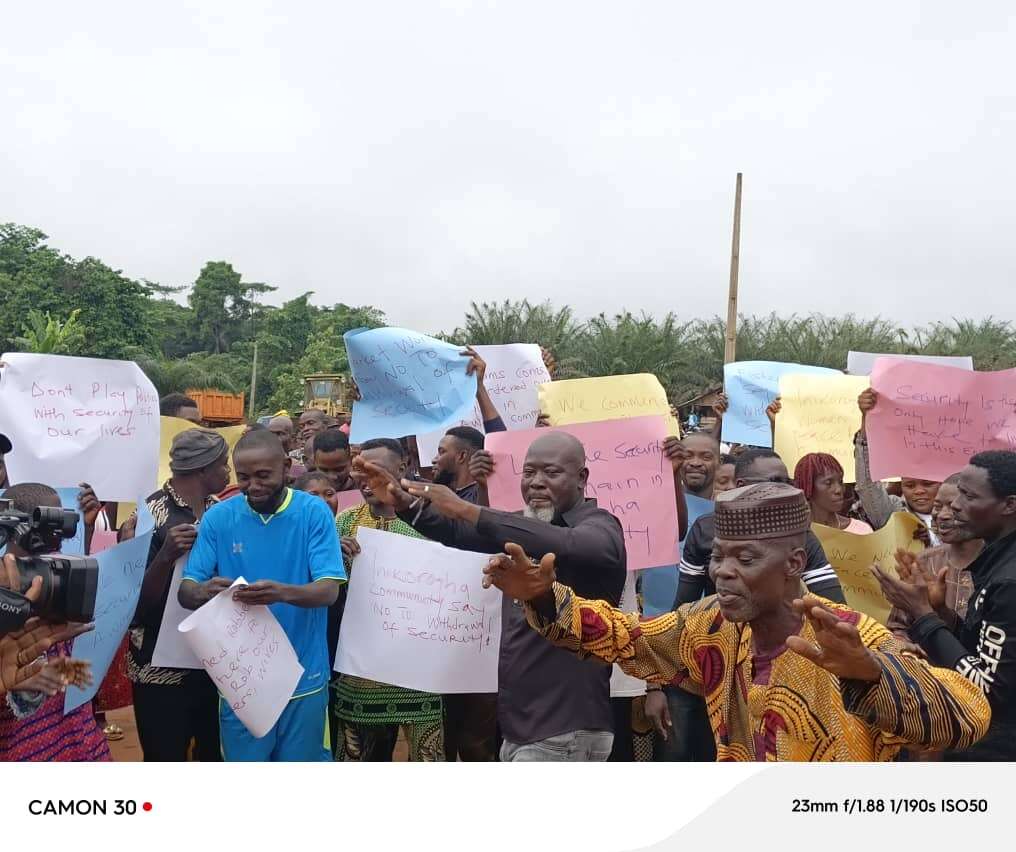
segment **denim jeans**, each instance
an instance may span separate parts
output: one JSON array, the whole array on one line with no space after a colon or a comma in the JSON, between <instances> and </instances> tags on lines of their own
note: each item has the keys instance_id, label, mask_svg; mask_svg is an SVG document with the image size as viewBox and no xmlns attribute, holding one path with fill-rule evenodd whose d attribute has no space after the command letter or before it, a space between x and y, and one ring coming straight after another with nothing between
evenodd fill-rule
<instances>
[{"instance_id":1,"label":"denim jeans","mask_svg":"<svg viewBox=\"0 0 1016 852\"><path fill-rule=\"evenodd\" d=\"M505 740L501 749L500 758L502 762L561 762L606 761L611 752L614 734L607 731L578 730L532 743L520 745Z\"/></svg>"}]
</instances>

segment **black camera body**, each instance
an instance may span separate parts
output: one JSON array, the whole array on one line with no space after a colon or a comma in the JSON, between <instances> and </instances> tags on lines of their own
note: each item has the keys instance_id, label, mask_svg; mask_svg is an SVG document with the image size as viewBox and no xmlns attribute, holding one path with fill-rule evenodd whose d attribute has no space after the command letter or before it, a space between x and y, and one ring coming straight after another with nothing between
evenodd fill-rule
<instances>
[{"instance_id":1,"label":"black camera body","mask_svg":"<svg viewBox=\"0 0 1016 852\"><path fill-rule=\"evenodd\" d=\"M31 612L51 621L89 622L93 619L98 585L98 562L92 558L54 554L62 539L74 537L79 519L77 511L55 507L37 507L31 516L12 509L10 501L0 499L0 546L13 542L30 555L16 558L21 588L7 591L0 602L0 633L19 628ZM38 601L29 607L23 596L36 576L42 578L42 590Z\"/></svg>"}]
</instances>

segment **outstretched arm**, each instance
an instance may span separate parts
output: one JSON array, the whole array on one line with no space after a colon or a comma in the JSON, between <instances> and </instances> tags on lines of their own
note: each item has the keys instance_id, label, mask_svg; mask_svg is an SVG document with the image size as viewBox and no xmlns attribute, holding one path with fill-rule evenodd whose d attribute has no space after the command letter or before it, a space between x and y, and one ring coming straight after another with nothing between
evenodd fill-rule
<instances>
[{"instance_id":1,"label":"outstretched arm","mask_svg":"<svg viewBox=\"0 0 1016 852\"><path fill-rule=\"evenodd\" d=\"M684 612L672 612L641 622L638 613L626 613L602 601L587 600L576 595L572 589L555 581L554 554L547 554L538 563L530 559L519 545L507 544L505 553L491 558L485 570L485 586L494 585L513 598L524 601L527 619L531 627L555 645L575 653L582 658L594 657L607 664L617 663L627 674L655 683L671 683L686 667L679 659L678 650L685 621Z\"/></svg>"},{"instance_id":2,"label":"outstretched arm","mask_svg":"<svg viewBox=\"0 0 1016 852\"><path fill-rule=\"evenodd\" d=\"M967 748L986 733L990 719L988 703L978 689L953 671L933 667L904 650L888 630L870 618L848 610L833 611L812 596L794 602L795 609L807 618L808 625L801 635L788 637L787 647L838 678L845 709L879 731L887 741L908 744L936 750Z\"/></svg>"}]
</instances>

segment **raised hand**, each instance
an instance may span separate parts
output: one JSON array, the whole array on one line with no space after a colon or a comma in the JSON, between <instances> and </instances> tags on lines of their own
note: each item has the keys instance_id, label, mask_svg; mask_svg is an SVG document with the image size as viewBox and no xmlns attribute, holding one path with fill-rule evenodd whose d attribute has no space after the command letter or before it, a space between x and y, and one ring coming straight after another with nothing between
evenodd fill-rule
<instances>
[{"instance_id":1,"label":"raised hand","mask_svg":"<svg viewBox=\"0 0 1016 852\"><path fill-rule=\"evenodd\" d=\"M933 606L929 586L923 572L917 565L915 559L911 566L910 560L904 557L902 562L898 551L897 556L897 565L902 567L899 578L883 570L877 565L872 566L872 570L878 581L882 592L888 602L906 613L914 620L944 607L945 597L945 568L940 573L940 577L936 579L936 599L941 599L938 607Z\"/></svg>"},{"instance_id":2,"label":"raised hand","mask_svg":"<svg viewBox=\"0 0 1016 852\"><path fill-rule=\"evenodd\" d=\"M505 553L491 557L484 569L483 587L488 588L492 585L498 588L506 595L517 600L529 601L548 595L556 578L554 554L546 554L538 563L528 557L521 546L508 542L505 546Z\"/></svg>"},{"instance_id":3,"label":"raised hand","mask_svg":"<svg viewBox=\"0 0 1016 852\"><path fill-rule=\"evenodd\" d=\"M485 484L494 471L495 463L492 455L489 451L483 450L478 450L470 457L469 464L469 474L478 484L483 485Z\"/></svg>"},{"instance_id":4,"label":"raised hand","mask_svg":"<svg viewBox=\"0 0 1016 852\"><path fill-rule=\"evenodd\" d=\"M816 597L809 595L802 599L797 599L792 603L796 611L807 618L815 634L816 643L809 642L801 636L790 636L787 640L787 648L841 679L846 679L873 682L881 678L881 667L873 653L863 644L856 627L842 620Z\"/></svg>"},{"instance_id":5,"label":"raised hand","mask_svg":"<svg viewBox=\"0 0 1016 852\"><path fill-rule=\"evenodd\" d=\"M78 508L81 513L84 524L86 528L94 528L98 515L101 510L101 504L97 498L91 486L85 482L78 485L81 489L78 496Z\"/></svg>"},{"instance_id":6,"label":"raised hand","mask_svg":"<svg viewBox=\"0 0 1016 852\"><path fill-rule=\"evenodd\" d=\"M681 443L680 439L674 436L669 436L664 441L662 447L665 456L670 462L675 475L679 474L690 455Z\"/></svg>"},{"instance_id":7,"label":"raised hand","mask_svg":"<svg viewBox=\"0 0 1016 852\"><path fill-rule=\"evenodd\" d=\"M466 375L476 375L478 386L482 386L484 379L487 366L485 361L476 351L473 347L468 346L459 354L470 357L470 359L466 366Z\"/></svg>"},{"instance_id":8,"label":"raised hand","mask_svg":"<svg viewBox=\"0 0 1016 852\"><path fill-rule=\"evenodd\" d=\"M385 505L392 506L398 510L406 509L413 503L413 498L402 486L399 480L388 471L372 462L367 461L361 456L357 456L352 463L353 478L358 484L364 482L374 498L379 502Z\"/></svg>"},{"instance_id":9,"label":"raised hand","mask_svg":"<svg viewBox=\"0 0 1016 852\"><path fill-rule=\"evenodd\" d=\"M878 396L876 390L869 388L861 392L858 398L858 406L863 418L875 407L878 401Z\"/></svg>"},{"instance_id":10,"label":"raised hand","mask_svg":"<svg viewBox=\"0 0 1016 852\"><path fill-rule=\"evenodd\" d=\"M716 414L721 418L729 409L729 399L725 393L721 392L717 397L713 407Z\"/></svg>"},{"instance_id":11,"label":"raised hand","mask_svg":"<svg viewBox=\"0 0 1016 852\"><path fill-rule=\"evenodd\" d=\"M766 414L771 424L775 425L775 419L782 409L782 403L781 399L778 395L769 405L766 409Z\"/></svg>"}]
</instances>

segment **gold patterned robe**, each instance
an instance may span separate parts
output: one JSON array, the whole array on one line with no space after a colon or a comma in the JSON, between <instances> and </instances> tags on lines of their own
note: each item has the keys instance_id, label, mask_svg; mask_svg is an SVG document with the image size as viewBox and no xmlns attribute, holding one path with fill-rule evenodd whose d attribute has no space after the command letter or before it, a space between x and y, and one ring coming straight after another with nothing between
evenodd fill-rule
<instances>
[{"instance_id":1,"label":"gold patterned robe","mask_svg":"<svg viewBox=\"0 0 1016 852\"><path fill-rule=\"evenodd\" d=\"M720 761L891 761L904 746L940 749L964 749L986 733L991 711L981 691L952 670L935 668L903 650L897 639L877 621L840 605L822 601L844 620L855 625L864 644L874 653L882 668L882 678L873 684L843 681L788 649L774 659L766 686L754 683L751 626L724 620L714 596L645 621L636 613L624 613L601 601L583 600L565 586L555 583L556 619L548 622L530 605L525 606L530 625L557 646L619 666L628 674L659 684L680 686L704 696ZM805 623L800 635L810 641L816 640L811 624Z\"/></svg>"}]
</instances>

